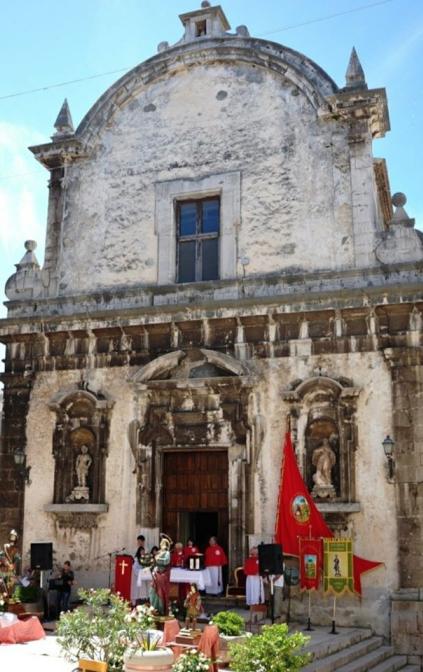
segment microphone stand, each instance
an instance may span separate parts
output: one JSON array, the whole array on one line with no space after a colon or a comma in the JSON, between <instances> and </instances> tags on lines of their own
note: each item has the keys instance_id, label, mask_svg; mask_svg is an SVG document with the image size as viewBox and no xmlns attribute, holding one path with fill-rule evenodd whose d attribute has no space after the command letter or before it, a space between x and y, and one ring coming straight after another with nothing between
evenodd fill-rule
<instances>
[{"instance_id":1,"label":"microphone stand","mask_svg":"<svg viewBox=\"0 0 423 672\"><path fill-rule=\"evenodd\" d=\"M112 564L112 558L126 550L126 547L121 547L123 548L119 549L109 552L107 552L94 558L94 561L102 559L106 557L110 558L109 559L108 583L109 590L111 588L111 584Z\"/></svg>"}]
</instances>

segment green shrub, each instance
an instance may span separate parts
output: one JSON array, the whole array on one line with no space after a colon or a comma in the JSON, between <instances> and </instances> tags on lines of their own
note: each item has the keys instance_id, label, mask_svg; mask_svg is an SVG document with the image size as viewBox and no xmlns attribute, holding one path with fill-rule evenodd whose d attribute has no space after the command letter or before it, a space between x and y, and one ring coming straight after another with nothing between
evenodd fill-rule
<instances>
[{"instance_id":1,"label":"green shrub","mask_svg":"<svg viewBox=\"0 0 423 672\"><path fill-rule=\"evenodd\" d=\"M36 586L29 586L25 587L21 585L17 585L14 590L13 597L23 603L34 603L39 601L41 597L41 590Z\"/></svg>"},{"instance_id":2,"label":"green shrub","mask_svg":"<svg viewBox=\"0 0 423 672\"><path fill-rule=\"evenodd\" d=\"M73 611L61 614L57 627L58 642L68 660L75 662L82 658L107 662L111 672L123 670L123 655L129 644L135 640L141 626L131 615L130 605L117 595L112 593L109 589L87 590L81 590L77 592L85 605Z\"/></svg>"},{"instance_id":3,"label":"green shrub","mask_svg":"<svg viewBox=\"0 0 423 672\"><path fill-rule=\"evenodd\" d=\"M218 628L220 634L231 636L238 636L244 633L245 629L245 623L243 618L235 612L227 611L217 612L212 618L212 621Z\"/></svg>"},{"instance_id":4,"label":"green shrub","mask_svg":"<svg viewBox=\"0 0 423 672\"><path fill-rule=\"evenodd\" d=\"M262 627L262 634L253 636L241 643L229 644L231 661L230 666L233 672L280 672L295 672L308 663L310 658L310 654L301 654L300 650L309 638L298 632L289 635L286 623Z\"/></svg>"}]
</instances>

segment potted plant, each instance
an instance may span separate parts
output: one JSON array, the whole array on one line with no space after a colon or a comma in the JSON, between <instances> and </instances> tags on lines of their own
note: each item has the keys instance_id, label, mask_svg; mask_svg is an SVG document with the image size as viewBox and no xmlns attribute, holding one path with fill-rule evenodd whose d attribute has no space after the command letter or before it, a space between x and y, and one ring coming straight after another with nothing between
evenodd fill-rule
<instances>
[{"instance_id":1,"label":"potted plant","mask_svg":"<svg viewBox=\"0 0 423 672\"><path fill-rule=\"evenodd\" d=\"M154 671L160 668L160 671L165 670L171 670L174 659L174 655L172 650L166 647L158 646L163 636L163 632L152 629L155 624L154 612L154 608L146 605L139 605L128 615L125 618L126 623L132 626L130 631L126 636L126 643L127 647L124 656L124 670L130 672L139 670L143 672Z\"/></svg>"},{"instance_id":2,"label":"potted plant","mask_svg":"<svg viewBox=\"0 0 423 672\"><path fill-rule=\"evenodd\" d=\"M212 623L218 627L219 632L221 649L224 650L228 649L228 643L241 642L252 635L245 631L245 621L240 615L232 611L223 611L216 614L212 617Z\"/></svg>"},{"instance_id":3,"label":"potted plant","mask_svg":"<svg viewBox=\"0 0 423 672\"><path fill-rule=\"evenodd\" d=\"M172 668L172 672L208 672L212 661L199 651L195 649L190 649L188 652L180 656Z\"/></svg>"},{"instance_id":4,"label":"potted plant","mask_svg":"<svg viewBox=\"0 0 423 672\"><path fill-rule=\"evenodd\" d=\"M86 590L81 589L78 594L83 603L83 608L78 608L74 611L61 614L57 627L58 642L68 660L76 663L81 659L106 662L110 672L121 672L125 669L136 670L141 668L132 666L131 658L135 651L143 649L144 662L148 657L159 658L158 654L148 655L148 649L153 654L158 647L154 640L162 637L162 633L145 635L147 629L154 624L151 608L142 605L131 611L130 605L119 596L108 589ZM173 662L173 654L170 650L171 660L167 663L169 671ZM149 668L144 665L144 670Z\"/></svg>"},{"instance_id":5,"label":"potted plant","mask_svg":"<svg viewBox=\"0 0 423 672\"><path fill-rule=\"evenodd\" d=\"M309 639L301 633L288 634L288 626L285 624L263 625L262 633L249 638L242 642L230 644L231 672L250 672L255 669L261 672L295 672L305 666L310 661L310 654L301 654L300 650Z\"/></svg>"},{"instance_id":6,"label":"potted plant","mask_svg":"<svg viewBox=\"0 0 423 672\"><path fill-rule=\"evenodd\" d=\"M83 603L83 608L78 608L74 611L61 614L57 627L58 642L68 660L76 662L83 658L107 663L111 672L120 672L123 668L123 656L127 645L127 641L132 639L134 624L127 618L131 611L129 604L108 589L86 590L80 589L78 594Z\"/></svg>"}]
</instances>

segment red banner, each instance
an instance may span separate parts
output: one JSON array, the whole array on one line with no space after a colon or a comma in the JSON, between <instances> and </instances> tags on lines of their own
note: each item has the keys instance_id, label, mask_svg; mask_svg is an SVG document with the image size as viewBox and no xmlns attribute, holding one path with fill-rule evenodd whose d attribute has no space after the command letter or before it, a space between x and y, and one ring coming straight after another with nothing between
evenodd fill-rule
<instances>
[{"instance_id":1,"label":"red banner","mask_svg":"<svg viewBox=\"0 0 423 672\"><path fill-rule=\"evenodd\" d=\"M281 473L279 499L276 522L275 541L283 546L284 553L288 555L299 556L299 539L308 537L319 538L330 538L334 536L318 510L303 480L298 467L289 432L285 436L284 450ZM361 574L381 566L384 563L369 561L354 554L354 591L361 595Z\"/></svg>"},{"instance_id":2,"label":"red banner","mask_svg":"<svg viewBox=\"0 0 423 672\"><path fill-rule=\"evenodd\" d=\"M318 590L320 581L322 562L322 539L300 538L299 541L300 565L300 586L301 590Z\"/></svg>"},{"instance_id":3,"label":"red banner","mask_svg":"<svg viewBox=\"0 0 423 672\"><path fill-rule=\"evenodd\" d=\"M130 601L131 597L131 582L133 558L129 555L124 554L116 555L115 562L115 592L120 594L123 599Z\"/></svg>"}]
</instances>

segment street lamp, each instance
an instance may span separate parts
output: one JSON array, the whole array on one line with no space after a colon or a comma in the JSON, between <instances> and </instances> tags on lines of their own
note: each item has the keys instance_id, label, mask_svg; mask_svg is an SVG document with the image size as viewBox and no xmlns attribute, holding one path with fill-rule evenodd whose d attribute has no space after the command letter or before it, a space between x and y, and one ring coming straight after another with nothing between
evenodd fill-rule
<instances>
[{"instance_id":1,"label":"street lamp","mask_svg":"<svg viewBox=\"0 0 423 672\"><path fill-rule=\"evenodd\" d=\"M394 459L393 454L395 443L393 439L388 434L382 442L383 449L386 457L388 461L388 466L389 480L392 480L394 475Z\"/></svg>"},{"instance_id":2,"label":"street lamp","mask_svg":"<svg viewBox=\"0 0 423 672\"><path fill-rule=\"evenodd\" d=\"M15 450L14 455L14 460L17 470L19 477L25 481L28 485L32 483L29 477L31 466L26 466L26 455L23 450L23 449L19 447Z\"/></svg>"}]
</instances>

